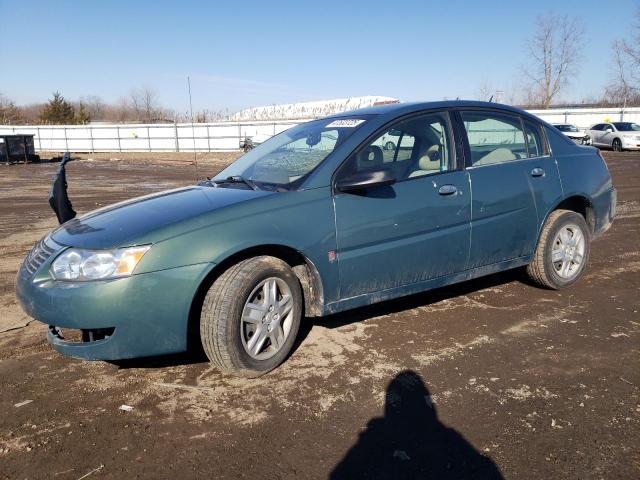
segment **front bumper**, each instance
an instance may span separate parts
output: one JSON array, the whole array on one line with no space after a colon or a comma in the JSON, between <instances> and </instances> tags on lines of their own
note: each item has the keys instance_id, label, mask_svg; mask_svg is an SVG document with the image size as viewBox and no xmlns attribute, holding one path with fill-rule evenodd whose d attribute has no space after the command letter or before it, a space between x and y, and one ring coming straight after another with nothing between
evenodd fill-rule
<instances>
[{"instance_id":1,"label":"front bumper","mask_svg":"<svg viewBox=\"0 0 640 480\"><path fill-rule=\"evenodd\" d=\"M113 360L181 352L187 350L188 324L191 304L198 287L211 268L213 264L200 264L141 274L109 281L72 283L55 281L48 274L48 268L54 255L33 274L23 265L18 274L16 285L17 298L25 312L32 317L52 327L83 330L84 341L72 342L62 338L55 329L49 328L48 340L54 349L65 355L92 360ZM108 332L100 335L93 336L93 332Z\"/></svg>"},{"instance_id":2,"label":"front bumper","mask_svg":"<svg viewBox=\"0 0 640 480\"><path fill-rule=\"evenodd\" d=\"M623 149L630 150L640 150L640 139L630 138L622 138L622 145Z\"/></svg>"},{"instance_id":3,"label":"front bumper","mask_svg":"<svg viewBox=\"0 0 640 480\"><path fill-rule=\"evenodd\" d=\"M591 142L591 137L588 135L567 135L567 137L573 141L575 143L579 145L591 145L592 141Z\"/></svg>"}]
</instances>

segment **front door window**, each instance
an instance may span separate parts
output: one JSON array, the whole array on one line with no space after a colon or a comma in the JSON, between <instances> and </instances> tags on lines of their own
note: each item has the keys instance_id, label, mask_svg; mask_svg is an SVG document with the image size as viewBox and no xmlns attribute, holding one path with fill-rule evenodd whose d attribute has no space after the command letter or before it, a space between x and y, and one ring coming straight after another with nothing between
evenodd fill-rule
<instances>
[{"instance_id":1,"label":"front door window","mask_svg":"<svg viewBox=\"0 0 640 480\"><path fill-rule=\"evenodd\" d=\"M386 170L391 171L398 182L409 179L448 171L453 168L453 160L449 120L447 113L433 113L401 121L378 136L367 145L360 149L356 155L351 159L341 174L353 174L367 171Z\"/></svg>"}]
</instances>

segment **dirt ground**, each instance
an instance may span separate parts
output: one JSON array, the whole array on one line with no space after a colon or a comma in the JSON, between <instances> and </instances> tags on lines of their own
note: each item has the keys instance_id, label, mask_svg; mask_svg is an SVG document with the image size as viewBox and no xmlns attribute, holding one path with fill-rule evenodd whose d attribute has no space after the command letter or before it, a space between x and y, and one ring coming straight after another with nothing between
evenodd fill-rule
<instances>
[{"instance_id":1,"label":"dirt ground","mask_svg":"<svg viewBox=\"0 0 640 480\"><path fill-rule=\"evenodd\" d=\"M618 218L610 231L593 243L589 269L578 285L560 292L542 290L529 284L518 270L322 319L306 319L295 352L284 365L258 380L237 379L221 375L207 363L200 352L114 364L68 359L47 347L44 326L22 314L14 298L14 278L20 262L32 245L56 224L46 202L54 164L0 166L0 478L239 478L571 478L640 478L640 153L606 154L618 193ZM141 194L195 182L193 156L83 155L69 165L70 198L79 212ZM215 173L233 157L229 154L207 154L198 158L199 176Z\"/></svg>"}]
</instances>

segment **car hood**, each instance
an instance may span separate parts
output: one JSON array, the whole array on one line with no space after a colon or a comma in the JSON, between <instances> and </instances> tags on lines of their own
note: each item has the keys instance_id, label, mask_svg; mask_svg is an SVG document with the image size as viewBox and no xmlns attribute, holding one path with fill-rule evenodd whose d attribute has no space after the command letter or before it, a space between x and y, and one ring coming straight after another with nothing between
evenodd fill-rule
<instances>
[{"instance_id":1,"label":"car hood","mask_svg":"<svg viewBox=\"0 0 640 480\"><path fill-rule=\"evenodd\" d=\"M52 239L62 245L93 249L99 249L159 242L167 238L211 224L211 215L218 210L239 203L274 194L273 192L248 190L232 188L217 188L205 186L192 186L158 193L133 199L90 212L80 217L71 220L62 225L52 233Z\"/></svg>"}]
</instances>

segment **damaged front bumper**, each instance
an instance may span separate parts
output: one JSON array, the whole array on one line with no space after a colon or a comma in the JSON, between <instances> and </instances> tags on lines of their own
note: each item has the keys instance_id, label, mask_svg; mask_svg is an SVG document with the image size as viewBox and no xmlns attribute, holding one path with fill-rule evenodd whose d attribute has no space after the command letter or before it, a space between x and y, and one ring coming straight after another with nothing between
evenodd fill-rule
<instances>
[{"instance_id":1,"label":"damaged front bumper","mask_svg":"<svg viewBox=\"0 0 640 480\"><path fill-rule=\"evenodd\" d=\"M211 268L211 264L200 264L141 274L109 281L72 283L57 281L50 277L48 270L55 253L32 273L28 260L22 266L18 274L16 285L17 298L26 313L37 320L49 325L48 340L54 349L65 355L89 360L114 360L181 352L187 350L188 322L192 301L199 285ZM74 330L76 334L74 338L67 334Z\"/></svg>"},{"instance_id":2,"label":"damaged front bumper","mask_svg":"<svg viewBox=\"0 0 640 480\"><path fill-rule=\"evenodd\" d=\"M585 134L584 135L580 134L575 134L577 135L567 135L567 137L575 143L579 145L591 145L592 141L590 136Z\"/></svg>"}]
</instances>

